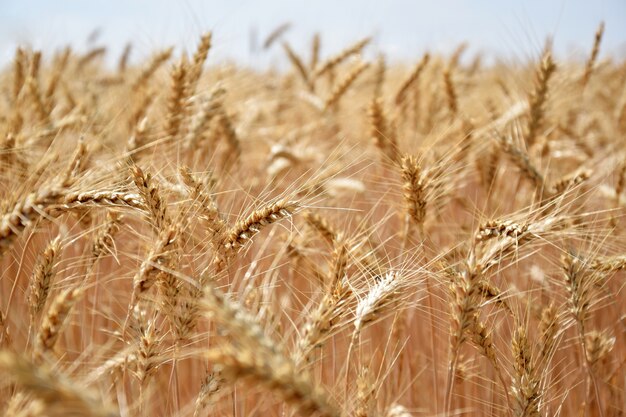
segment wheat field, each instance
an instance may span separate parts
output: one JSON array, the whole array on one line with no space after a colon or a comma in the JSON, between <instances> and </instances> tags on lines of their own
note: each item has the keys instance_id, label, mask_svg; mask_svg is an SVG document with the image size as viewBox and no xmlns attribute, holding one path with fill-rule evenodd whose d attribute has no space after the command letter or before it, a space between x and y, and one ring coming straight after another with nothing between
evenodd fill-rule
<instances>
[{"instance_id":1,"label":"wheat field","mask_svg":"<svg viewBox=\"0 0 626 417\"><path fill-rule=\"evenodd\" d=\"M367 60L370 37L334 49L315 34L308 50L292 48L280 27L265 41L265 49L282 53L283 69L257 70L231 63L212 63L210 31L186 51L166 47L135 63L129 46L113 66L106 59L107 49L46 51L19 48L0 75L0 408L6 416L326 416L330 417L487 416L623 416L626 411L626 296L624 288L626 261L626 60L601 54L602 24L584 63L553 58L550 42L530 62L484 62L461 45L450 55L426 53L410 62L389 64L383 55Z\"/></svg>"}]
</instances>

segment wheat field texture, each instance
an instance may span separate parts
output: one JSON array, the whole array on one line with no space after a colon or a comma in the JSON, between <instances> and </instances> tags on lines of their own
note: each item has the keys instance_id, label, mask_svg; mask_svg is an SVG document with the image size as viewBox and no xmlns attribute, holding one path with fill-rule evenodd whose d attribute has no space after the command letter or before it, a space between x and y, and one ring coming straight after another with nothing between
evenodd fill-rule
<instances>
[{"instance_id":1,"label":"wheat field texture","mask_svg":"<svg viewBox=\"0 0 626 417\"><path fill-rule=\"evenodd\" d=\"M365 58L373 47L368 37L334 49L315 35L308 50L293 49L279 30L264 45L283 57L283 69L257 70L231 63L211 63L211 33L207 32L188 52L162 48L140 63L130 59L130 48L111 66L104 49L47 51L19 48L0 74L0 405L4 416L317 416L321 417L498 416L623 416L626 411L626 319L624 282L626 265L626 60L601 54L602 24L584 63L553 58L550 42L528 62L486 64L460 46L448 56L427 53L403 64Z\"/></svg>"}]
</instances>

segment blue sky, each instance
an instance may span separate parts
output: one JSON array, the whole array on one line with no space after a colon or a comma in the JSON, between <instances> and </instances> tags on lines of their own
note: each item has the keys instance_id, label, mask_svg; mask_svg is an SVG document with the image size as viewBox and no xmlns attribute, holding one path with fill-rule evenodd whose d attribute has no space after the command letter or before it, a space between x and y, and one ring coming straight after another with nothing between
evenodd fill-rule
<instances>
[{"instance_id":1,"label":"blue sky","mask_svg":"<svg viewBox=\"0 0 626 417\"><path fill-rule=\"evenodd\" d=\"M15 45L24 44L45 50L69 44L80 50L87 49L87 36L98 28L101 33L94 44L110 46L110 55L116 56L128 41L133 41L135 58L147 55L155 48L170 45L193 49L200 34L209 29L214 31L213 59L234 58L246 63L257 64L281 56L280 49L262 55L251 53L251 33L255 32L260 41L279 24L290 20L292 27L285 37L296 47L305 47L314 31L321 31L323 38L322 53L332 53L351 41L369 35L375 36L372 51L383 50L392 58L414 60L425 51L449 51L462 41L469 41L472 51L482 51L488 56L502 55L518 59L534 58L539 52L547 35L553 36L556 52L562 57L582 58L588 53L598 23L605 20L606 28L603 52L626 55L626 0L491 0L439 0L435 1L383 0L323 0L299 1L277 0L258 1L246 0L212 1L186 0L181 1L159 0L46 0L0 0L0 62L10 61Z\"/></svg>"}]
</instances>

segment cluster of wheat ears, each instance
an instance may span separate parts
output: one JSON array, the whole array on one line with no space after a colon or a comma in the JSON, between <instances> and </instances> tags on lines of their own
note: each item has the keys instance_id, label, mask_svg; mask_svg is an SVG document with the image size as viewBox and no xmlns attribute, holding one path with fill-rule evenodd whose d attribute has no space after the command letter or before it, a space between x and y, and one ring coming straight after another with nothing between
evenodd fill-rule
<instances>
[{"instance_id":1,"label":"cluster of wheat ears","mask_svg":"<svg viewBox=\"0 0 626 417\"><path fill-rule=\"evenodd\" d=\"M626 149L626 61L600 57L602 24L585 64L554 60L549 41L533 63L489 64L463 54L464 44L449 56L423 54L412 67L364 59L369 37L322 57L320 37L314 36L310 53L282 43L287 70L255 70L231 64L210 65L211 33L205 34L192 54L161 50L142 63L130 66L128 47L116 67L105 63L103 47L80 54L68 49L49 55L21 47L0 77L0 408L5 416L456 416L623 416L626 410L626 313L624 309ZM279 53L282 28L264 46Z\"/></svg>"}]
</instances>

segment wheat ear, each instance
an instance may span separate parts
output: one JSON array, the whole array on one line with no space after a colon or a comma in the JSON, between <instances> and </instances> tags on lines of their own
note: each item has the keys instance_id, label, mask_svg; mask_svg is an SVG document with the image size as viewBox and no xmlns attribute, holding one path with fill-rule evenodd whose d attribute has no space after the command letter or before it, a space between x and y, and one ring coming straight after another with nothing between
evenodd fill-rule
<instances>
[{"instance_id":1,"label":"wheat ear","mask_svg":"<svg viewBox=\"0 0 626 417\"><path fill-rule=\"evenodd\" d=\"M342 79L338 83L334 88L330 94L326 99L324 103L324 110L327 110L337 105L342 96L345 94L348 89L364 71L371 65L367 62L361 62L353 67L347 75Z\"/></svg>"},{"instance_id":2,"label":"wheat ear","mask_svg":"<svg viewBox=\"0 0 626 417\"><path fill-rule=\"evenodd\" d=\"M236 344L227 344L210 350L205 354L208 359L220 365L220 372L225 379L235 381L240 380L252 386L260 386L279 395L285 402L290 404L302 415L311 416L340 417L342 412L330 401L322 390L314 384L307 373L299 372L293 362L278 350L274 341L269 338L258 324L242 307L231 302L219 291L211 285L207 285L205 297L205 307L209 317L217 320L220 326L235 338Z\"/></svg>"},{"instance_id":3,"label":"wheat ear","mask_svg":"<svg viewBox=\"0 0 626 417\"><path fill-rule=\"evenodd\" d=\"M202 73L203 66L208 56L209 51L212 45L212 32L209 31L203 34L200 39L200 42L193 56L188 75L188 90L191 95L196 89Z\"/></svg>"},{"instance_id":4,"label":"wheat ear","mask_svg":"<svg viewBox=\"0 0 626 417\"><path fill-rule=\"evenodd\" d=\"M397 142L396 131L392 123L387 117L383 109L382 100L374 98L370 103L368 113L370 124L370 133L375 145L381 152L383 156L394 163L399 163L401 157Z\"/></svg>"},{"instance_id":5,"label":"wheat ear","mask_svg":"<svg viewBox=\"0 0 626 417\"><path fill-rule=\"evenodd\" d=\"M51 417L74 416L109 417L119 416L110 407L106 406L97 398L77 382L72 381L58 372L53 372L43 366L39 366L14 353L5 351L0 353L0 370L11 380L15 381L18 385L45 404L45 415Z\"/></svg>"},{"instance_id":6,"label":"wheat ear","mask_svg":"<svg viewBox=\"0 0 626 417\"><path fill-rule=\"evenodd\" d=\"M37 315L43 308L47 300L50 289L55 273L54 269L61 246L60 237L58 236L49 243L40 256L35 266L30 282L30 289L29 302L31 326L33 326Z\"/></svg>"},{"instance_id":7,"label":"wheat ear","mask_svg":"<svg viewBox=\"0 0 626 417\"><path fill-rule=\"evenodd\" d=\"M334 68L339 64L349 57L360 52L372 39L368 37L361 40L348 47L342 51L335 55L331 57L319 65L314 74L314 78L318 78L326 73L330 71Z\"/></svg>"},{"instance_id":8,"label":"wheat ear","mask_svg":"<svg viewBox=\"0 0 626 417\"><path fill-rule=\"evenodd\" d=\"M529 147L533 145L536 139L545 117L545 105L548 97L549 87L549 81L557 68L550 53L546 52L543 56L536 74L535 88L529 98L529 116L525 138L525 142Z\"/></svg>"},{"instance_id":9,"label":"wheat ear","mask_svg":"<svg viewBox=\"0 0 626 417\"><path fill-rule=\"evenodd\" d=\"M138 90L145 86L153 75L163 64L169 60L173 52L173 48L169 48L154 55L138 76L131 87L135 90Z\"/></svg>"},{"instance_id":10,"label":"wheat ear","mask_svg":"<svg viewBox=\"0 0 626 417\"><path fill-rule=\"evenodd\" d=\"M309 71L305 65L301 58L291 47L287 42L283 42L283 48L289 60L302 80L309 90L313 91L313 85L310 79Z\"/></svg>"},{"instance_id":11,"label":"wheat ear","mask_svg":"<svg viewBox=\"0 0 626 417\"><path fill-rule=\"evenodd\" d=\"M595 64L600 50L600 46L604 32L605 26L604 22L601 22L598 27L595 33L593 47L590 55L586 63L584 72L581 78L581 83L584 88L588 83L594 69Z\"/></svg>"},{"instance_id":12,"label":"wheat ear","mask_svg":"<svg viewBox=\"0 0 626 417\"><path fill-rule=\"evenodd\" d=\"M424 69L430 60L430 56L427 52L422 58L416 65L412 72L408 76L402 83L398 89L395 95L395 101L396 105L401 105L404 101L407 93L418 80Z\"/></svg>"},{"instance_id":13,"label":"wheat ear","mask_svg":"<svg viewBox=\"0 0 626 417\"><path fill-rule=\"evenodd\" d=\"M71 310L83 293L83 290L70 288L63 291L55 298L47 312L38 331L36 338L35 351L35 358L39 359L45 354L53 350L69 315Z\"/></svg>"},{"instance_id":14,"label":"wheat ear","mask_svg":"<svg viewBox=\"0 0 626 417\"><path fill-rule=\"evenodd\" d=\"M269 204L254 211L248 216L240 221L226 233L223 245L226 250L236 250L244 246L256 234L264 227L278 221L291 216L295 212L298 207L297 203L293 201L280 200Z\"/></svg>"}]
</instances>

